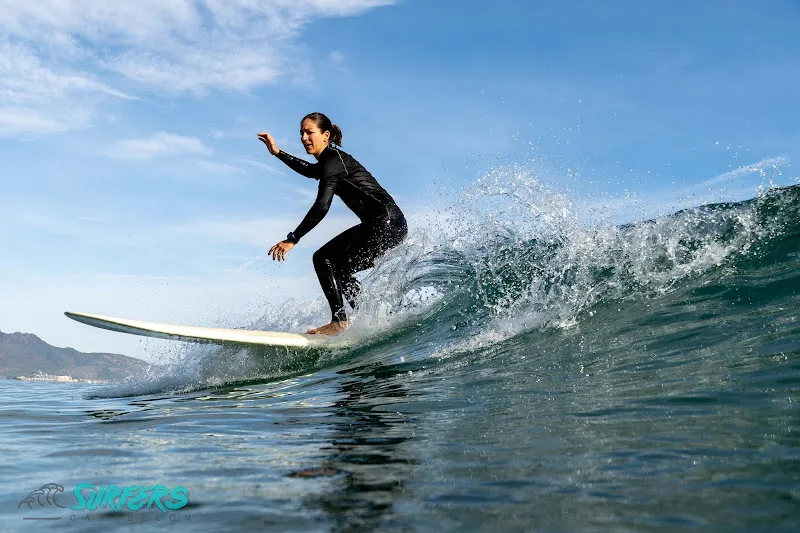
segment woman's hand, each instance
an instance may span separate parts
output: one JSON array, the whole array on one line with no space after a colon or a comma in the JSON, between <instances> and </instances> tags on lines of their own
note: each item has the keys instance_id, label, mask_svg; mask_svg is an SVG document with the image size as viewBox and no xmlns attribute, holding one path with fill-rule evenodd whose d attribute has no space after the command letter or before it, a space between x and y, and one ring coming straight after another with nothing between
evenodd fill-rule
<instances>
[{"instance_id":1,"label":"woman's hand","mask_svg":"<svg viewBox=\"0 0 800 533\"><path fill-rule=\"evenodd\" d=\"M292 249L296 245L288 240L283 240L270 248L268 255L272 256L272 260L285 261L285 257L286 253Z\"/></svg>"},{"instance_id":2,"label":"woman's hand","mask_svg":"<svg viewBox=\"0 0 800 533\"><path fill-rule=\"evenodd\" d=\"M267 132L262 132L257 134L259 140L260 140L265 144L272 155L277 155L280 151L275 141L271 135Z\"/></svg>"}]
</instances>

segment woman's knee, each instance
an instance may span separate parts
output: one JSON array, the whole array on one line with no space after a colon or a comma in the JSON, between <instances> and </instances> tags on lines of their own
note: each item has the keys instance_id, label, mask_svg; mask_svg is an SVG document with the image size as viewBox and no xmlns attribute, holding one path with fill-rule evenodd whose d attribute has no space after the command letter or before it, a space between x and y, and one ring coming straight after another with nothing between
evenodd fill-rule
<instances>
[{"instance_id":1,"label":"woman's knee","mask_svg":"<svg viewBox=\"0 0 800 533\"><path fill-rule=\"evenodd\" d=\"M317 268L324 266L326 262L327 258L326 254L324 253L323 249L318 249L320 250L315 251L312 257L313 265Z\"/></svg>"},{"instance_id":2,"label":"woman's knee","mask_svg":"<svg viewBox=\"0 0 800 533\"><path fill-rule=\"evenodd\" d=\"M336 269L336 263L335 254L331 253L331 250L325 246L324 246L313 253L312 260L316 269L325 268L329 268Z\"/></svg>"}]
</instances>

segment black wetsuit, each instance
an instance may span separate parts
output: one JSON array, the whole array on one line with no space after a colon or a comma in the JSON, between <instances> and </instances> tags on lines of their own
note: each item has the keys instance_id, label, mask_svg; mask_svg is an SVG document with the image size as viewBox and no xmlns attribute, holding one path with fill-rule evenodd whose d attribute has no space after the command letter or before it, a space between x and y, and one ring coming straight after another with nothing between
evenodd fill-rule
<instances>
[{"instance_id":1,"label":"black wetsuit","mask_svg":"<svg viewBox=\"0 0 800 533\"><path fill-rule=\"evenodd\" d=\"M320 180L316 201L297 228L286 237L296 243L322 220L329 210L334 195L339 196L347 207L357 215L361 223L345 231L331 240L314 253L313 264L321 285L331 309L332 318L334 322L347 320L344 305L345 298L353 308L361 288L353 274L373 266L376 259L401 242L407 233L407 224L403 214L392 198L366 169L350 155L337 148L328 146L320 155L317 163L313 164L281 151L277 157L293 170L307 177Z\"/></svg>"}]
</instances>

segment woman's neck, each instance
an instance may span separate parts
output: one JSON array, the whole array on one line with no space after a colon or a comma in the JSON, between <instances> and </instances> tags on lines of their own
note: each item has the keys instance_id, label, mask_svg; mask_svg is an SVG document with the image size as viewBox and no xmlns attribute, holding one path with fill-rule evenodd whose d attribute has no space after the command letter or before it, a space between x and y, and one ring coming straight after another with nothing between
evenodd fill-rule
<instances>
[{"instance_id":1,"label":"woman's neck","mask_svg":"<svg viewBox=\"0 0 800 533\"><path fill-rule=\"evenodd\" d=\"M321 156L330 146L329 144L325 146L319 154L314 154L314 156L318 161Z\"/></svg>"}]
</instances>

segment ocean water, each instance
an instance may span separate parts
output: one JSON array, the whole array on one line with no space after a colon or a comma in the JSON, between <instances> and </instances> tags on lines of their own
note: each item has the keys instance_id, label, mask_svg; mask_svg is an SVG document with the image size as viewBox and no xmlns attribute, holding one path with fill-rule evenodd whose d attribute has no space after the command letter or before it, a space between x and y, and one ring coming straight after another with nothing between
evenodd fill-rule
<instances>
[{"instance_id":1,"label":"ocean water","mask_svg":"<svg viewBox=\"0 0 800 533\"><path fill-rule=\"evenodd\" d=\"M581 222L559 198L518 182L513 184L483 183L466 194L444 239L415 234L364 278L364 302L354 316L350 348L312 351L191 347L133 381L105 385L0 381L0 530L151 531L800 531L800 187L772 188L747 201L700 206L626 225ZM84 482L94 487L185 487L188 504L177 509L77 509L73 489ZM294 330L320 317L318 304L290 314L274 309L249 326Z\"/></svg>"}]
</instances>

